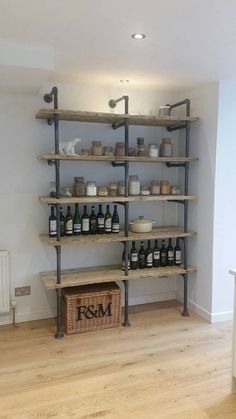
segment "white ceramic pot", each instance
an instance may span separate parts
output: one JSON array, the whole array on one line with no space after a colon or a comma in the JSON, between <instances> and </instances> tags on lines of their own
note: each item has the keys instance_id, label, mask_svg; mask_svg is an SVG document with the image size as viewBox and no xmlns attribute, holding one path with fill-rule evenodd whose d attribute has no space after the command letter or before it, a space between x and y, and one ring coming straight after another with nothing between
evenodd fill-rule
<instances>
[{"instance_id":1,"label":"white ceramic pot","mask_svg":"<svg viewBox=\"0 0 236 419\"><path fill-rule=\"evenodd\" d=\"M143 216L139 216L139 218L135 220L133 220L129 222L131 231L137 233L147 233L152 231L152 228L153 224L157 221L145 219L144 218Z\"/></svg>"}]
</instances>

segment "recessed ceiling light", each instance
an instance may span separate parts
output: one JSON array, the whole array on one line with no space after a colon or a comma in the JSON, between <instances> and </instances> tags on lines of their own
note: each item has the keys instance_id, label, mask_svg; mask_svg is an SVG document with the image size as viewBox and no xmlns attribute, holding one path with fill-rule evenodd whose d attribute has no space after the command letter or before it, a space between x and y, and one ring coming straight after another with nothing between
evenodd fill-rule
<instances>
[{"instance_id":1,"label":"recessed ceiling light","mask_svg":"<svg viewBox=\"0 0 236 419\"><path fill-rule=\"evenodd\" d=\"M139 33L134 33L136 34L132 34L132 38L135 39L136 39L140 40L145 38L147 36L145 34Z\"/></svg>"},{"instance_id":2,"label":"recessed ceiling light","mask_svg":"<svg viewBox=\"0 0 236 419\"><path fill-rule=\"evenodd\" d=\"M120 82L124 84L130 83L129 82L129 80L127 79L121 79Z\"/></svg>"}]
</instances>

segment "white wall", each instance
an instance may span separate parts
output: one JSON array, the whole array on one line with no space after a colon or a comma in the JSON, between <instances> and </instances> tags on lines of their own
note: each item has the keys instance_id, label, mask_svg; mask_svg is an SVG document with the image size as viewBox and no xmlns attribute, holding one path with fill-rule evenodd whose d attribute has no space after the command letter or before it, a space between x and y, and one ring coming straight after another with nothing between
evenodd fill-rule
<instances>
[{"instance_id":1,"label":"white wall","mask_svg":"<svg viewBox=\"0 0 236 419\"><path fill-rule=\"evenodd\" d=\"M55 252L53 248L44 247L39 240L39 233L47 231L49 208L39 203L37 196L48 193L49 182L54 176L53 168L48 166L46 162L38 161L36 155L53 149L53 127L49 127L45 121L35 120L35 113L41 107L45 107L41 94L48 89L46 85L39 96L28 96L0 95L0 126L1 144L0 165L1 169L0 186L1 213L0 224L0 249L9 249L11 256L11 279L12 293L16 286L31 285L31 296L17 298L17 321L22 321L48 317L55 314L55 293L46 291L39 278L38 272L55 269ZM59 85L59 95L60 106L73 109L109 111L107 104L109 99L124 93L123 88L118 91L68 85ZM120 262L122 246L118 243L113 246L71 247L63 249L62 267L72 267L98 265ZM175 298L176 280L171 278L131 282L131 304ZM123 138L121 130L114 131L106 125L68 123L61 123L61 140L66 140L78 136L83 137L83 147L93 139L102 139L104 144L112 144ZM108 180L122 179L123 173L121 168L114 169L108 164L74 163L62 163L62 177L64 185L70 185L74 176L84 175L88 179L96 179L100 184ZM158 219L158 225L175 224L177 220L177 208L175 204L143 204L130 204L131 218L143 213L147 216ZM148 93L130 90L130 112L145 113L157 113L158 106L164 103L173 101L173 96L165 93ZM174 183L178 173L176 169L169 170L163 166L134 164L129 173L139 174L142 181L146 182L152 179L167 178ZM166 134L165 129L135 127L131 129L131 143L134 143L138 135L144 135L146 143L154 141L160 142L162 135ZM0 323L9 322L10 318L6 316L0 318ZM121 104L116 111L122 111ZM123 209L119 209L120 216Z\"/></svg>"},{"instance_id":2,"label":"white wall","mask_svg":"<svg viewBox=\"0 0 236 419\"><path fill-rule=\"evenodd\" d=\"M200 116L200 121L192 125L191 132L190 155L198 157L199 161L196 163L191 163L190 168L189 193L198 195L198 200L190 204L189 219L189 227L197 232L197 236L189 239L189 264L198 268L196 273L189 275L189 305L197 312L208 320L212 319L212 294L213 260L214 201L215 187L215 170L217 135L218 107L218 83L211 83L188 91L182 92L179 98L186 97L191 100L191 116ZM178 279L178 292L180 300L182 299L182 280ZM180 209L179 217L181 223L182 217L182 210Z\"/></svg>"},{"instance_id":3,"label":"white wall","mask_svg":"<svg viewBox=\"0 0 236 419\"><path fill-rule=\"evenodd\" d=\"M219 89L219 113L218 124L217 147L216 170L215 193L214 237L213 260L213 287L212 304L213 320L215 321L232 318L233 302L233 290L234 290L232 277L228 273L229 269L236 267L235 248L236 225L235 220L236 196L235 190L236 168L235 161L236 151L235 128L236 96L236 82L226 81L220 82Z\"/></svg>"}]
</instances>

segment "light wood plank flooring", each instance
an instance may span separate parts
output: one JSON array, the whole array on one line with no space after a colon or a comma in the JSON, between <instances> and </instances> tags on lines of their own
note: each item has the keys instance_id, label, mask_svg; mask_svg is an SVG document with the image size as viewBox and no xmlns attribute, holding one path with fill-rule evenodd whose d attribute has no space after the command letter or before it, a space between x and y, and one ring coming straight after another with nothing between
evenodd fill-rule
<instances>
[{"instance_id":1,"label":"light wood plank flooring","mask_svg":"<svg viewBox=\"0 0 236 419\"><path fill-rule=\"evenodd\" d=\"M53 319L22 324L15 327L3 325L0 329L0 418L8 419L65 418L92 419L96 418L115 419L119 418L126 419L203 419L207 418L222 419L236 419L236 395L231 395L231 322L215 325L211 325L192 313L190 318L184 318L179 315L180 307L176 307L176 303L153 304L131 308L130 319L133 327L112 329L67 337L61 341L53 339L54 325Z\"/></svg>"}]
</instances>

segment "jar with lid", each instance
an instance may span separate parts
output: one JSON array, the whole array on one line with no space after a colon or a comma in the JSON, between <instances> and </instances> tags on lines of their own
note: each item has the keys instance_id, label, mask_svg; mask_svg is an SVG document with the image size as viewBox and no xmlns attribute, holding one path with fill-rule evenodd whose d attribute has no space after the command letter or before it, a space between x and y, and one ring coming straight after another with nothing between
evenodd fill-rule
<instances>
[{"instance_id":1,"label":"jar with lid","mask_svg":"<svg viewBox=\"0 0 236 419\"><path fill-rule=\"evenodd\" d=\"M97 194L97 189L96 182L94 181L89 181L87 182L86 191L86 195L89 196L96 196Z\"/></svg>"},{"instance_id":2,"label":"jar with lid","mask_svg":"<svg viewBox=\"0 0 236 419\"><path fill-rule=\"evenodd\" d=\"M169 105L162 105L164 106L160 106L159 109L159 117L163 118L168 117L170 116L171 106Z\"/></svg>"},{"instance_id":3,"label":"jar with lid","mask_svg":"<svg viewBox=\"0 0 236 419\"><path fill-rule=\"evenodd\" d=\"M95 140L97 141L92 141L91 154L91 155L96 156L102 156L102 145L101 141Z\"/></svg>"},{"instance_id":4,"label":"jar with lid","mask_svg":"<svg viewBox=\"0 0 236 419\"><path fill-rule=\"evenodd\" d=\"M160 191L162 195L169 195L170 193L170 185L169 181L161 181L160 184Z\"/></svg>"},{"instance_id":5,"label":"jar with lid","mask_svg":"<svg viewBox=\"0 0 236 419\"><path fill-rule=\"evenodd\" d=\"M50 197L56 197L56 183L55 181L51 181L50 184Z\"/></svg>"},{"instance_id":6,"label":"jar with lid","mask_svg":"<svg viewBox=\"0 0 236 419\"><path fill-rule=\"evenodd\" d=\"M142 185L141 190L141 195L145 195L144 196L150 195L150 190L148 185Z\"/></svg>"},{"instance_id":7,"label":"jar with lid","mask_svg":"<svg viewBox=\"0 0 236 419\"><path fill-rule=\"evenodd\" d=\"M130 177L129 175L128 189L129 195L140 195L140 182L137 175L131 175Z\"/></svg>"},{"instance_id":8,"label":"jar with lid","mask_svg":"<svg viewBox=\"0 0 236 419\"><path fill-rule=\"evenodd\" d=\"M150 191L152 195L159 195L160 193L160 182L158 181L151 181L150 186Z\"/></svg>"},{"instance_id":9,"label":"jar with lid","mask_svg":"<svg viewBox=\"0 0 236 419\"><path fill-rule=\"evenodd\" d=\"M98 196L108 196L108 188L105 186L102 186L98 187L97 194L98 192Z\"/></svg>"},{"instance_id":10,"label":"jar with lid","mask_svg":"<svg viewBox=\"0 0 236 419\"><path fill-rule=\"evenodd\" d=\"M171 194L176 195L180 195L181 191L179 186L177 185L172 185L171 188Z\"/></svg>"},{"instance_id":11,"label":"jar with lid","mask_svg":"<svg viewBox=\"0 0 236 419\"><path fill-rule=\"evenodd\" d=\"M109 186L109 195L112 196L116 196L117 194L117 184L115 183L110 183Z\"/></svg>"},{"instance_id":12,"label":"jar with lid","mask_svg":"<svg viewBox=\"0 0 236 419\"><path fill-rule=\"evenodd\" d=\"M119 157L125 156L125 143L119 142L116 143L115 151L115 155Z\"/></svg>"},{"instance_id":13,"label":"jar with lid","mask_svg":"<svg viewBox=\"0 0 236 419\"><path fill-rule=\"evenodd\" d=\"M164 157L172 157L173 155L173 147L170 138L164 138L162 139L161 148L161 156Z\"/></svg>"},{"instance_id":14,"label":"jar with lid","mask_svg":"<svg viewBox=\"0 0 236 419\"><path fill-rule=\"evenodd\" d=\"M145 157L145 151L144 138L142 137L137 137L137 156L143 157L144 155Z\"/></svg>"},{"instance_id":15,"label":"jar with lid","mask_svg":"<svg viewBox=\"0 0 236 419\"><path fill-rule=\"evenodd\" d=\"M75 196L84 196L85 194L85 187L84 178L82 177L74 177L73 194Z\"/></svg>"},{"instance_id":16,"label":"jar with lid","mask_svg":"<svg viewBox=\"0 0 236 419\"><path fill-rule=\"evenodd\" d=\"M112 156L114 155L113 148L114 147L109 146L105 146L104 149L104 156Z\"/></svg>"},{"instance_id":17,"label":"jar with lid","mask_svg":"<svg viewBox=\"0 0 236 419\"><path fill-rule=\"evenodd\" d=\"M149 144L148 151L148 156L151 157L158 157L159 155L159 149L156 144Z\"/></svg>"},{"instance_id":18,"label":"jar with lid","mask_svg":"<svg viewBox=\"0 0 236 419\"><path fill-rule=\"evenodd\" d=\"M125 182L119 182L117 188L117 194L120 196L124 196L125 194Z\"/></svg>"}]
</instances>

